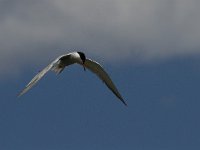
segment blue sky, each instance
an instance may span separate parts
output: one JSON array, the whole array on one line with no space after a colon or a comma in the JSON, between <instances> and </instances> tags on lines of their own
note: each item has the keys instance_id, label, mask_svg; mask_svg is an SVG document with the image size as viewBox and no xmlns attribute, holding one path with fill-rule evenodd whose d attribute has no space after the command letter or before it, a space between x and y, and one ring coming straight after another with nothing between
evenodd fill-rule
<instances>
[{"instance_id":1,"label":"blue sky","mask_svg":"<svg viewBox=\"0 0 200 150\"><path fill-rule=\"evenodd\" d=\"M200 57L199 53L200 27L198 2L194 0L189 2L185 0L165 1L156 0L130 1L123 1L114 0L101 2L87 0L83 1L78 0L37 1L25 1L21 0L16 2L7 0L0 2L0 21L0 41L1 45L0 56L0 92L1 96L0 103L0 150L21 150L25 149L36 150L62 150L66 149L77 150L81 149L130 150L134 149L143 150L162 150L191 149L198 150L200 146L200 122L199 117L200 95L199 91L200 73ZM95 75L88 71L84 72L82 67L75 65L64 70L62 74L56 76L53 72L49 72L33 89L21 97L17 98L18 93L36 73L61 54L70 52L75 50L82 51L89 57L101 63L112 78L129 107L124 106Z\"/></svg>"}]
</instances>

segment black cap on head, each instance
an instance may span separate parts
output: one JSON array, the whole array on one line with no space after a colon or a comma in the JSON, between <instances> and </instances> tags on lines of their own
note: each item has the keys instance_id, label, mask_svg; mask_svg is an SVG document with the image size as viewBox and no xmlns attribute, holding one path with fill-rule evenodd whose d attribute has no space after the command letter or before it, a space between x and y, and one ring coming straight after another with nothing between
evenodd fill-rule
<instances>
[{"instance_id":1,"label":"black cap on head","mask_svg":"<svg viewBox=\"0 0 200 150\"><path fill-rule=\"evenodd\" d=\"M83 65L86 59L85 54L82 52L77 52L80 56L80 57L83 62Z\"/></svg>"}]
</instances>

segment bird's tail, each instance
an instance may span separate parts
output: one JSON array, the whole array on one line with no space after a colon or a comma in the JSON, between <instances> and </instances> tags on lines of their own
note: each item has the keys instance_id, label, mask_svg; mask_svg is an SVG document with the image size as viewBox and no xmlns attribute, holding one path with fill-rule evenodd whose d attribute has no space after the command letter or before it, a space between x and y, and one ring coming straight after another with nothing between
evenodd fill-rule
<instances>
[{"instance_id":1,"label":"bird's tail","mask_svg":"<svg viewBox=\"0 0 200 150\"><path fill-rule=\"evenodd\" d=\"M54 71L57 75L61 73L64 69L64 67L60 67L58 66L53 68L52 67L52 71Z\"/></svg>"}]
</instances>

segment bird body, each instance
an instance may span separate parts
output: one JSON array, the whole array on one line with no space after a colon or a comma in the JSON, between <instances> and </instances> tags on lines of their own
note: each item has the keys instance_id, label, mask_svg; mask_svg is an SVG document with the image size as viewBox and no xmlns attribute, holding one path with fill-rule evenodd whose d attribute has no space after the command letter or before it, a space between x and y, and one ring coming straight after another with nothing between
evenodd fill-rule
<instances>
[{"instance_id":1,"label":"bird body","mask_svg":"<svg viewBox=\"0 0 200 150\"><path fill-rule=\"evenodd\" d=\"M60 74L65 68L67 66L71 65L75 63L82 65L85 71L85 68L89 69L89 70L97 75L106 85L125 105L127 105L125 101L123 99L116 87L109 76L103 68L99 63L90 59L86 58L84 53L80 52L73 52L63 55L62 55L57 58L51 63L36 75L26 86L20 93L18 96L22 96L24 94L36 84L47 72L51 70L55 72L56 74Z\"/></svg>"},{"instance_id":2,"label":"bird body","mask_svg":"<svg viewBox=\"0 0 200 150\"><path fill-rule=\"evenodd\" d=\"M51 70L57 73L58 74L62 72L66 66L72 65L72 64L76 63L81 64L82 62L82 61L78 53L76 52L72 52L74 53L70 53L68 54L62 55L56 59Z\"/></svg>"}]
</instances>

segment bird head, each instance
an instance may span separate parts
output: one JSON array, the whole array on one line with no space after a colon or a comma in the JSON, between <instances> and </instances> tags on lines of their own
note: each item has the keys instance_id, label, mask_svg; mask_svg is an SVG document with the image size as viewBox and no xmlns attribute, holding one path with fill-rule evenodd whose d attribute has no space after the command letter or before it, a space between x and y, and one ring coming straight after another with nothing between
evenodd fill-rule
<instances>
[{"instance_id":1,"label":"bird head","mask_svg":"<svg viewBox=\"0 0 200 150\"><path fill-rule=\"evenodd\" d=\"M79 55L82 61L82 65L83 65L85 71L85 66L84 65L86 58L84 53L82 52L77 52Z\"/></svg>"}]
</instances>

